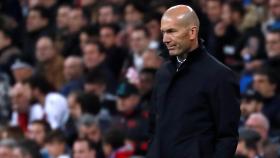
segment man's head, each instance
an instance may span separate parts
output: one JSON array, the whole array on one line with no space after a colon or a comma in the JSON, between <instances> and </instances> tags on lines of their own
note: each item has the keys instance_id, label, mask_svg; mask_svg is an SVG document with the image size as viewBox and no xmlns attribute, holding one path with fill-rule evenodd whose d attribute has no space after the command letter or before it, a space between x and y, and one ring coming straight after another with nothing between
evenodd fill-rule
<instances>
[{"instance_id":1,"label":"man's head","mask_svg":"<svg viewBox=\"0 0 280 158\"><path fill-rule=\"evenodd\" d=\"M125 136L124 132L120 130L116 129L111 129L104 135L103 142L103 151L106 157L108 157L115 151L121 147L124 146Z\"/></svg>"},{"instance_id":2,"label":"man's head","mask_svg":"<svg viewBox=\"0 0 280 158\"><path fill-rule=\"evenodd\" d=\"M21 82L27 79L32 76L33 72L33 68L31 64L30 64L26 61L23 60L19 58L15 60L13 64L12 64L10 68L12 72L12 74L16 82Z\"/></svg>"},{"instance_id":3,"label":"man's head","mask_svg":"<svg viewBox=\"0 0 280 158\"><path fill-rule=\"evenodd\" d=\"M161 65L163 62L163 58L161 57L157 54L157 50L155 49L148 49L146 50L145 50L142 57L143 57L143 63L144 61L143 66L145 68L151 68L158 69Z\"/></svg>"},{"instance_id":4,"label":"man's head","mask_svg":"<svg viewBox=\"0 0 280 158\"><path fill-rule=\"evenodd\" d=\"M38 62L40 62L44 63L48 62L52 60L58 55L55 47L54 42L51 37L45 36L43 36L39 38L36 44L36 58Z\"/></svg>"},{"instance_id":5,"label":"man's head","mask_svg":"<svg viewBox=\"0 0 280 158\"><path fill-rule=\"evenodd\" d=\"M10 91L10 96L12 103L12 108L14 111L23 112L28 112L31 96L31 94L30 89L26 87L27 86L19 82L14 85Z\"/></svg>"},{"instance_id":6,"label":"man's head","mask_svg":"<svg viewBox=\"0 0 280 158\"><path fill-rule=\"evenodd\" d=\"M161 36L160 28L161 14L156 12L153 13L149 14L148 14L144 17L145 25L148 30L152 40L156 40L156 41L160 40Z\"/></svg>"},{"instance_id":7,"label":"man's head","mask_svg":"<svg viewBox=\"0 0 280 158\"><path fill-rule=\"evenodd\" d=\"M91 143L88 139L80 138L76 140L75 141L72 148L73 152L73 158L95 158L96 156L96 152L94 148L92 148Z\"/></svg>"},{"instance_id":8,"label":"man's head","mask_svg":"<svg viewBox=\"0 0 280 158\"><path fill-rule=\"evenodd\" d=\"M56 24L57 28L62 29L64 29L68 27L69 19L69 14L71 10L71 7L67 5L63 5L59 7L57 11L56 22Z\"/></svg>"},{"instance_id":9,"label":"man's head","mask_svg":"<svg viewBox=\"0 0 280 158\"><path fill-rule=\"evenodd\" d=\"M268 132L270 127L269 126L269 122L267 118L261 113L254 113L250 115L245 124L245 128L246 127L255 131L258 132L261 137L262 141L263 141L267 140L268 136Z\"/></svg>"},{"instance_id":10,"label":"man's head","mask_svg":"<svg viewBox=\"0 0 280 158\"><path fill-rule=\"evenodd\" d=\"M30 87L32 99L37 99L37 100L42 97L46 96L47 94L53 90L53 86L48 82L46 78L40 75L36 74L35 74L29 78L25 81L24 82L29 89Z\"/></svg>"},{"instance_id":11,"label":"man's head","mask_svg":"<svg viewBox=\"0 0 280 158\"><path fill-rule=\"evenodd\" d=\"M265 35L266 43L266 47L267 55L269 58L278 57L280 56L280 30L274 30L276 31L272 30L274 31L268 31Z\"/></svg>"},{"instance_id":12,"label":"man's head","mask_svg":"<svg viewBox=\"0 0 280 158\"><path fill-rule=\"evenodd\" d=\"M222 11L222 4L221 0L207 0L206 5L206 12L207 16L211 23L215 23L219 21L221 17L222 13L221 15Z\"/></svg>"},{"instance_id":13,"label":"man's head","mask_svg":"<svg viewBox=\"0 0 280 158\"><path fill-rule=\"evenodd\" d=\"M83 53L83 59L85 66L87 69L91 69L95 68L101 64L105 59L106 56L105 51L103 47L100 43L92 41L90 41L84 46Z\"/></svg>"},{"instance_id":14,"label":"man's head","mask_svg":"<svg viewBox=\"0 0 280 158\"><path fill-rule=\"evenodd\" d=\"M2 139L0 142L0 157L3 158L13 158L13 150L16 145L16 142L14 140L10 139Z\"/></svg>"},{"instance_id":15,"label":"man's head","mask_svg":"<svg viewBox=\"0 0 280 158\"><path fill-rule=\"evenodd\" d=\"M267 69L262 69L258 71L256 71L253 75L253 88L262 95L262 97L266 98L270 98L274 96L276 94L277 90L278 82L277 77L274 71Z\"/></svg>"},{"instance_id":16,"label":"man's head","mask_svg":"<svg viewBox=\"0 0 280 158\"><path fill-rule=\"evenodd\" d=\"M128 24L132 24L136 25L141 23L143 19L145 11L146 11L146 10L145 6L140 2L142 1L132 0L130 1L129 1L125 4L124 9L124 18L126 23Z\"/></svg>"},{"instance_id":17,"label":"man's head","mask_svg":"<svg viewBox=\"0 0 280 158\"><path fill-rule=\"evenodd\" d=\"M236 151L236 155L239 156L250 157L256 157L259 153L258 148L260 144L260 140L261 138L259 134L255 131L250 129L245 128L241 128L239 132L239 139Z\"/></svg>"},{"instance_id":18,"label":"man's head","mask_svg":"<svg viewBox=\"0 0 280 158\"><path fill-rule=\"evenodd\" d=\"M150 68L146 68L142 70L141 71L139 75L139 91L141 94L142 95L149 94L147 93L151 92L154 84L156 69Z\"/></svg>"},{"instance_id":19,"label":"man's head","mask_svg":"<svg viewBox=\"0 0 280 158\"><path fill-rule=\"evenodd\" d=\"M195 49L198 45L199 20L196 14L193 10L193 9L188 6L182 5L178 5L168 9L163 15L161 21L161 30L163 34L163 41L164 43L167 47L171 56L176 56L181 55L186 52L189 52Z\"/></svg>"},{"instance_id":20,"label":"man's head","mask_svg":"<svg viewBox=\"0 0 280 158\"><path fill-rule=\"evenodd\" d=\"M71 33L75 33L79 31L86 25L87 21L84 13L82 9L83 8L75 8L71 9L71 10L69 14L69 30Z\"/></svg>"},{"instance_id":21,"label":"man's head","mask_svg":"<svg viewBox=\"0 0 280 158\"><path fill-rule=\"evenodd\" d=\"M92 115L88 114L84 114L79 120L78 123L78 127L79 137L81 138L85 138L89 139L92 143L99 143L101 140L101 130L99 126L98 119Z\"/></svg>"},{"instance_id":22,"label":"man's head","mask_svg":"<svg viewBox=\"0 0 280 158\"><path fill-rule=\"evenodd\" d=\"M263 106L262 98L260 94L256 91L252 89L248 89L242 96L241 102L241 106L240 106L242 114L246 119L250 114L258 112L261 112L261 110Z\"/></svg>"},{"instance_id":23,"label":"man's head","mask_svg":"<svg viewBox=\"0 0 280 158\"><path fill-rule=\"evenodd\" d=\"M0 28L0 50L1 50L6 47L10 46L12 43L12 35L10 31L6 29L2 28Z\"/></svg>"},{"instance_id":24,"label":"man's head","mask_svg":"<svg viewBox=\"0 0 280 158\"><path fill-rule=\"evenodd\" d=\"M63 154L64 154L66 147L66 139L63 132L58 130L54 130L47 134L46 138L45 139L45 145L47 149L50 156L53 157L58 157Z\"/></svg>"},{"instance_id":25,"label":"man's head","mask_svg":"<svg viewBox=\"0 0 280 158\"><path fill-rule=\"evenodd\" d=\"M48 132L49 133L51 130L51 128L49 124L45 121L38 120L36 121L31 122L28 128L27 134L27 138L33 140L39 145L42 147L44 144L45 139Z\"/></svg>"},{"instance_id":26,"label":"man's head","mask_svg":"<svg viewBox=\"0 0 280 158\"><path fill-rule=\"evenodd\" d=\"M271 13L274 19L275 18L276 20L280 20L280 4L279 0L269 0L269 8Z\"/></svg>"},{"instance_id":27,"label":"man's head","mask_svg":"<svg viewBox=\"0 0 280 158\"><path fill-rule=\"evenodd\" d=\"M116 45L116 41L118 30L117 26L112 24L108 24L110 25L105 25L101 26L99 31L100 39L101 43L103 44L105 48L110 48Z\"/></svg>"},{"instance_id":28,"label":"man's head","mask_svg":"<svg viewBox=\"0 0 280 158\"><path fill-rule=\"evenodd\" d=\"M138 26L133 29L131 34L130 35L130 49L135 53L142 55L144 51L148 48L150 40L149 33L147 29L143 26Z\"/></svg>"},{"instance_id":29,"label":"man's head","mask_svg":"<svg viewBox=\"0 0 280 158\"><path fill-rule=\"evenodd\" d=\"M48 14L45 8L38 6L37 6L30 9L27 17L26 26L28 32L32 32L37 31L47 26L49 22L49 19Z\"/></svg>"},{"instance_id":30,"label":"man's head","mask_svg":"<svg viewBox=\"0 0 280 158\"><path fill-rule=\"evenodd\" d=\"M100 111L99 99L96 95L88 93L73 91L75 92L71 92L68 96L68 103L70 116L75 119L79 119L82 114L87 113L95 115Z\"/></svg>"},{"instance_id":31,"label":"man's head","mask_svg":"<svg viewBox=\"0 0 280 158\"><path fill-rule=\"evenodd\" d=\"M140 95L138 91L137 87L129 83L125 82L123 82L118 86L117 93L117 108L119 112L124 113L129 113L133 112L137 105L139 104L140 100Z\"/></svg>"},{"instance_id":32,"label":"man's head","mask_svg":"<svg viewBox=\"0 0 280 158\"><path fill-rule=\"evenodd\" d=\"M84 82L84 88L85 92L94 94L101 98L105 92L106 88L106 77L104 73L100 70L91 70L86 74Z\"/></svg>"},{"instance_id":33,"label":"man's head","mask_svg":"<svg viewBox=\"0 0 280 158\"><path fill-rule=\"evenodd\" d=\"M98 23L102 25L105 24L112 24L116 22L118 18L117 17L118 13L116 9L113 5L109 4L105 4L101 6L100 7L98 11Z\"/></svg>"},{"instance_id":34,"label":"man's head","mask_svg":"<svg viewBox=\"0 0 280 158\"><path fill-rule=\"evenodd\" d=\"M64 62L64 66L63 70L64 76L67 81L76 80L74 79L79 79L81 76L83 72L83 65L82 58L77 56L70 56L66 58Z\"/></svg>"}]
</instances>

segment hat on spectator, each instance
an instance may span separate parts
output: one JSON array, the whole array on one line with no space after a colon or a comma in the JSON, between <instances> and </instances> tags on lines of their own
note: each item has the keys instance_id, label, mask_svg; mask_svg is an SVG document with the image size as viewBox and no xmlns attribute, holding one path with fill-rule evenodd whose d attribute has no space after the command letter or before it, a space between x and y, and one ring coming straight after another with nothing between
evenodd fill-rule
<instances>
[{"instance_id":1,"label":"hat on spectator","mask_svg":"<svg viewBox=\"0 0 280 158\"><path fill-rule=\"evenodd\" d=\"M117 96L122 97L127 97L133 94L138 94L138 90L137 87L132 84L131 84L127 82L124 82L120 84L117 89Z\"/></svg>"},{"instance_id":2,"label":"hat on spectator","mask_svg":"<svg viewBox=\"0 0 280 158\"><path fill-rule=\"evenodd\" d=\"M242 99L254 100L261 101L263 100L262 96L256 91L253 89L247 89L242 95Z\"/></svg>"},{"instance_id":3,"label":"hat on spectator","mask_svg":"<svg viewBox=\"0 0 280 158\"><path fill-rule=\"evenodd\" d=\"M24 68L28 68L33 69L33 68L28 62L24 61L21 59L16 59L15 61L11 66L11 70L14 70Z\"/></svg>"}]
</instances>

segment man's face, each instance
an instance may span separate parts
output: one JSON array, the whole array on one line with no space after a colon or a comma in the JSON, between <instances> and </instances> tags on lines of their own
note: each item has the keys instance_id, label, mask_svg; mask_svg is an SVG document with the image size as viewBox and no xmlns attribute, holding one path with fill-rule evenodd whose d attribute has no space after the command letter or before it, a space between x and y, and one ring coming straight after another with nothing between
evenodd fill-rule
<instances>
[{"instance_id":1,"label":"man's face","mask_svg":"<svg viewBox=\"0 0 280 158\"><path fill-rule=\"evenodd\" d=\"M161 30L163 34L163 42L166 46L169 51L169 54L172 56L177 56L181 54L190 49L190 41L188 33L188 28L182 24L178 22L178 20L174 18L167 17L163 17L161 21Z\"/></svg>"},{"instance_id":2,"label":"man's face","mask_svg":"<svg viewBox=\"0 0 280 158\"><path fill-rule=\"evenodd\" d=\"M68 26L69 14L71 10L70 7L66 6L63 6L59 8L57 14L56 21L58 29L59 28L66 28Z\"/></svg>"},{"instance_id":3,"label":"man's face","mask_svg":"<svg viewBox=\"0 0 280 158\"><path fill-rule=\"evenodd\" d=\"M30 32L36 31L46 26L48 21L46 19L42 18L39 12L34 10L31 10L28 15L27 19L27 23L25 24L27 24L26 28L27 26L27 31Z\"/></svg>"},{"instance_id":4,"label":"man's face","mask_svg":"<svg viewBox=\"0 0 280 158\"><path fill-rule=\"evenodd\" d=\"M147 36L145 35L144 31L140 30L134 30L131 35L130 38L130 48L131 48L133 52L141 54L148 48L149 40Z\"/></svg>"},{"instance_id":5,"label":"man's face","mask_svg":"<svg viewBox=\"0 0 280 158\"><path fill-rule=\"evenodd\" d=\"M275 84L270 83L270 82L267 76L265 75L259 74L255 74L253 77L253 88L257 91L264 97L270 97L274 95L275 88L276 88Z\"/></svg>"},{"instance_id":6,"label":"man's face","mask_svg":"<svg viewBox=\"0 0 280 158\"><path fill-rule=\"evenodd\" d=\"M135 9L133 5L127 5L125 8L125 16L124 16L126 23L138 24L136 23L141 22L142 17L143 19L143 14L137 10Z\"/></svg>"},{"instance_id":7,"label":"man's face","mask_svg":"<svg viewBox=\"0 0 280 158\"><path fill-rule=\"evenodd\" d=\"M116 41L116 35L115 35L113 30L110 28L105 27L101 29L100 32L100 40L104 46L104 47L109 48L115 45Z\"/></svg>"},{"instance_id":8,"label":"man's face","mask_svg":"<svg viewBox=\"0 0 280 158\"><path fill-rule=\"evenodd\" d=\"M278 0L270 0L269 3L269 8L271 12L271 13L273 16L275 18L279 20L280 18L280 1Z\"/></svg>"},{"instance_id":9,"label":"man's face","mask_svg":"<svg viewBox=\"0 0 280 158\"><path fill-rule=\"evenodd\" d=\"M261 103L255 100L251 99L242 99L241 102L241 111L242 115L246 117L250 115L251 113L260 112L261 108L260 109L261 104L260 106Z\"/></svg>"},{"instance_id":10,"label":"man's face","mask_svg":"<svg viewBox=\"0 0 280 158\"><path fill-rule=\"evenodd\" d=\"M85 126L86 125L81 125L79 129L79 136L83 138L84 138L84 137L88 139L92 142L97 143L101 140L101 132L99 128L95 125Z\"/></svg>"},{"instance_id":11,"label":"man's face","mask_svg":"<svg viewBox=\"0 0 280 158\"><path fill-rule=\"evenodd\" d=\"M161 35L160 29L160 25L158 21L156 20L152 20L146 24L147 29L148 29L151 36L151 39L155 40L159 40Z\"/></svg>"},{"instance_id":12,"label":"man's face","mask_svg":"<svg viewBox=\"0 0 280 158\"><path fill-rule=\"evenodd\" d=\"M109 24L114 22L115 20L114 14L113 12L113 8L109 6L104 6L105 7L101 7L99 10L99 14L98 18L99 24Z\"/></svg>"},{"instance_id":13,"label":"man's face","mask_svg":"<svg viewBox=\"0 0 280 158\"><path fill-rule=\"evenodd\" d=\"M29 88L25 85L24 85L17 83L13 88L11 92L11 96L12 106L13 110L20 112L27 112L28 110L31 97L31 92Z\"/></svg>"},{"instance_id":14,"label":"man's face","mask_svg":"<svg viewBox=\"0 0 280 158\"><path fill-rule=\"evenodd\" d=\"M206 12L209 19L212 23L215 23L220 20L221 16L221 9L222 11L221 7L222 9L220 2L218 1L211 1L213 0L206 2Z\"/></svg>"},{"instance_id":15,"label":"man's face","mask_svg":"<svg viewBox=\"0 0 280 158\"><path fill-rule=\"evenodd\" d=\"M83 16L83 13L81 9L74 9L70 11L69 16L69 31L74 33L75 32L81 31L79 30L86 24L85 20Z\"/></svg>"},{"instance_id":16,"label":"man's face","mask_svg":"<svg viewBox=\"0 0 280 158\"><path fill-rule=\"evenodd\" d=\"M6 147L2 146L4 147L0 147L0 157L3 158L13 158L13 152L11 148Z\"/></svg>"},{"instance_id":17,"label":"man's face","mask_svg":"<svg viewBox=\"0 0 280 158\"><path fill-rule=\"evenodd\" d=\"M5 36L3 32L0 30L0 50L10 45L11 44L11 40Z\"/></svg>"},{"instance_id":18,"label":"man's face","mask_svg":"<svg viewBox=\"0 0 280 158\"><path fill-rule=\"evenodd\" d=\"M17 68L19 69L12 70L13 77L15 78L16 82L21 82L27 79L32 76L33 72L34 71L30 68Z\"/></svg>"},{"instance_id":19,"label":"man's face","mask_svg":"<svg viewBox=\"0 0 280 158\"><path fill-rule=\"evenodd\" d=\"M87 69L88 67L89 69L94 68L100 64L104 59L105 58L103 53L100 52L97 45L93 44L88 44L84 46L83 55L84 63Z\"/></svg>"},{"instance_id":20,"label":"man's face","mask_svg":"<svg viewBox=\"0 0 280 158\"><path fill-rule=\"evenodd\" d=\"M268 57L270 58L278 56L280 56L280 33L267 33L266 36L266 48Z\"/></svg>"},{"instance_id":21,"label":"man's face","mask_svg":"<svg viewBox=\"0 0 280 158\"><path fill-rule=\"evenodd\" d=\"M145 94L146 94L151 91L153 86L154 80L153 75L146 73L141 73L139 77L140 83L139 90L142 95Z\"/></svg>"},{"instance_id":22,"label":"man's face","mask_svg":"<svg viewBox=\"0 0 280 158\"><path fill-rule=\"evenodd\" d=\"M82 111L81 106L77 103L76 99L76 95L72 94L71 93L68 97L68 104L70 116L74 118L80 118L78 117L82 115Z\"/></svg>"},{"instance_id":23,"label":"man's face","mask_svg":"<svg viewBox=\"0 0 280 158\"><path fill-rule=\"evenodd\" d=\"M75 79L79 78L83 70L82 63L81 59L77 58L72 58L71 57L67 58L64 62L64 67L63 71L65 79L69 81Z\"/></svg>"},{"instance_id":24,"label":"man's face","mask_svg":"<svg viewBox=\"0 0 280 158\"><path fill-rule=\"evenodd\" d=\"M117 100L117 108L119 112L123 113L132 112L137 105L138 105L139 101L139 97L136 95L129 95L131 96L122 97L118 97Z\"/></svg>"},{"instance_id":25,"label":"man's face","mask_svg":"<svg viewBox=\"0 0 280 158\"><path fill-rule=\"evenodd\" d=\"M18 147L16 148L14 148L13 151L13 158L26 158L25 154L24 156L20 148Z\"/></svg>"},{"instance_id":26,"label":"man's face","mask_svg":"<svg viewBox=\"0 0 280 158\"><path fill-rule=\"evenodd\" d=\"M49 38L43 37L39 39L36 45L36 57L39 62L45 62L49 61L55 57L56 53L53 43Z\"/></svg>"},{"instance_id":27,"label":"man's face","mask_svg":"<svg viewBox=\"0 0 280 158\"><path fill-rule=\"evenodd\" d=\"M73 148L73 158L95 158L95 154L94 150L93 150L89 148L89 144L85 141L78 141L74 143Z\"/></svg>"},{"instance_id":28,"label":"man's face","mask_svg":"<svg viewBox=\"0 0 280 158\"><path fill-rule=\"evenodd\" d=\"M64 153L65 149L65 143L57 141L52 141L54 142L50 142L46 144L46 149L47 147L48 153L49 153L51 157L58 157Z\"/></svg>"},{"instance_id":29,"label":"man's face","mask_svg":"<svg viewBox=\"0 0 280 158\"><path fill-rule=\"evenodd\" d=\"M28 128L27 137L30 139L35 141L38 145L42 146L44 143L44 141L46 133L45 133L43 125L39 124L31 124Z\"/></svg>"}]
</instances>

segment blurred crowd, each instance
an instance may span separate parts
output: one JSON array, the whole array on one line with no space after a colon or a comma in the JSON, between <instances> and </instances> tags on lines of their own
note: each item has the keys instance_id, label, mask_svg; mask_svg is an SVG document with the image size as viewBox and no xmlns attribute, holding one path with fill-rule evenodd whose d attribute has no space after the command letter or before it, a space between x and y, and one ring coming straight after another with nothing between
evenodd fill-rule
<instances>
[{"instance_id":1,"label":"blurred crowd","mask_svg":"<svg viewBox=\"0 0 280 158\"><path fill-rule=\"evenodd\" d=\"M169 56L167 51L161 39L160 22L162 13L171 6L178 4L186 4L194 8L200 19L200 31L201 43L205 45L211 54L238 74L240 81L241 102L240 135L235 158L280 158L280 100L279 96L280 72L280 0L124 0L0 0L0 158L144 158L147 150L149 141L149 104L155 79L156 71Z\"/></svg>"}]
</instances>

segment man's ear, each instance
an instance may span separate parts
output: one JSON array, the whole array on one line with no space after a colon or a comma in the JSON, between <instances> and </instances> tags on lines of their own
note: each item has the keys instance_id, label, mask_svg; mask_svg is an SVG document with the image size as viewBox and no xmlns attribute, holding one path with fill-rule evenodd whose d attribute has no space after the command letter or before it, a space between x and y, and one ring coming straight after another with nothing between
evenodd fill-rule
<instances>
[{"instance_id":1,"label":"man's ear","mask_svg":"<svg viewBox=\"0 0 280 158\"><path fill-rule=\"evenodd\" d=\"M190 29L189 34L190 40L195 40L197 38L198 34L198 27L196 26L192 26Z\"/></svg>"}]
</instances>

